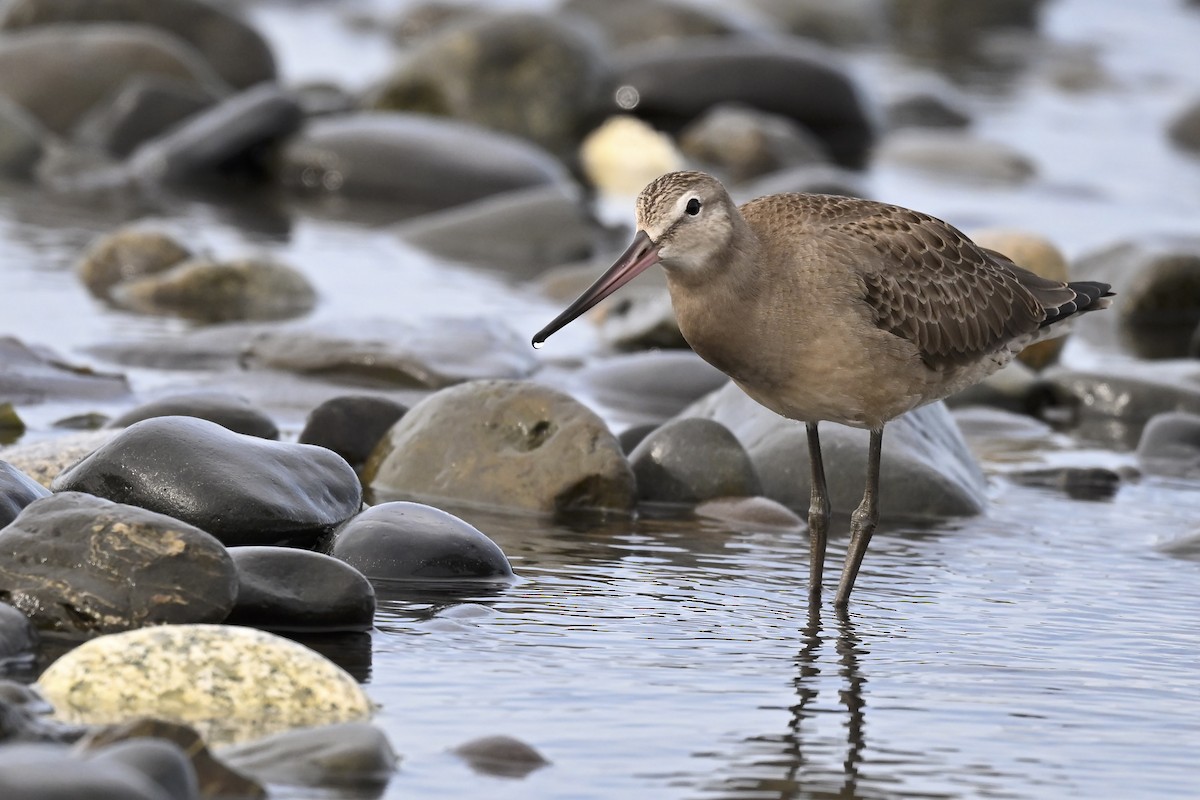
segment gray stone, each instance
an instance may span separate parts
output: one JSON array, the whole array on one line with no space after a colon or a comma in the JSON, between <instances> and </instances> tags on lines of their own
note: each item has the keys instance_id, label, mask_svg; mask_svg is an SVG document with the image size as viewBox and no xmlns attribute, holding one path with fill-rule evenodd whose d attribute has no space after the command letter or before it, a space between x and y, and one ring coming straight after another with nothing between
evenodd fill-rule
<instances>
[{"instance_id":1,"label":"gray stone","mask_svg":"<svg viewBox=\"0 0 1200 800\"><path fill-rule=\"evenodd\" d=\"M566 0L559 9L566 15L582 18L600 30L608 43L615 49L651 42L661 45L677 45L680 40L692 37L725 36L741 32L745 28L731 15L726 15L714 7L703 7L673 0Z\"/></svg>"},{"instance_id":2,"label":"gray stone","mask_svg":"<svg viewBox=\"0 0 1200 800\"><path fill-rule=\"evenodd\" d=\"M48 135L36 118L19 105L0 94L0 176L20 180L28 180L34 176L35 168L45 152Z\"/></svg>"},{"instance_id":3,"label":"gray stone","mask_svg":"<svg viewBox=\"0 0 1200 800\"><path fill-rule=\"evenodd\" d=\"M225 91L222 82L198 53L177 37L142 26L117 24L48 25L5 36L0 43L0 92L32 114L45 128L61 136L68 136L80 120L99 102L108 98L135 75L153 75L177 79L217 92Z\"/></svg>"},{"instance_id":4,"label":"gray stone","mask_svg":"<svg viewBox=\"0 0 1200 800\"><path fill-rule=\"evenodd\" d=\"M1014 31L1036 31L1039 14L1045 0L973 0L965 3L958 0L889 0L890 30L902 52L922 62L931 62L950 72L980 60L983 42L994 32L1003 31L1011 36Z\"/></svg>"},{"instance_id":5,"label":"gray stone","mask_svg":"<svg viewBox=\"0 0 1200 800\"><path fill-rule=\"evenodd\" d=\"M947 86L937 85L910 89L891 99L887 104L884 112L889 130L905 128L965 128L971 124L971 116L965 107L965 101Z\"/></svg>"},{"instance_id":6,"label":"gray stone","mask_svg":"<svg viewBox=\"0 0 1200 800\"><path fill-rule=\"evenodd\" d=\"M96 105L78 124L74 139L83 146L99 149L112 156L122 158L129 155L144 142L161 135L190 117L212 106L219 99L213 93L193 83L156 76L132 77L111 98Z\"/></svg>"},{"instance_id":7,"label":"gray stone","mask_svg":"<svg viewBox=\"0 0 1200 800\"><path fill-rule=\"evenodd\" d=\"M454 208L420 216L400 224L393 229L406 242L448 260L474 264L484 268L496 269L517 280L529 280L550 267L589 257L594 251L600 228L577 193L559 184L501 193Z\"/></svg>"},{"instance_id":8,"label":"gray stone","mask_svg":"<svg viewBox=\"0 0 1200 800\"><path fill-rule=\"evenodd\" d=\"M341 455L356 471L360 470L375 447L391 427L407 413L408 407L392 399L368 395L345 395L328 400L310 412L298 437L298 442L325 447Z\"/></svg>"},{"instance_id":9,"label":"gray stone","mask_svg":"<svg viewBox=\"0 0 1200 800\"><path fill-rule=\"evenodd\" d=\"M336 534L330 553L373 579L417 581L510 580L514 577L508 559L496 544L476 528L451 514L434 507L410 502L386 502L368 509L353 519Z\"/></svg>"},{"instance_id":10,"label":"gray stone","mask_svg":"<svg viewBox=\"0 0 1200 800\"><path fill-rule=\"evenodd\" d=\"M198 800L201 795L196 773L186 754L176 745L164 739L150 738L140 738L116 743L94 752L90 760L125 765L149 778L162 789L165 794L173 800Z\"/></svg>"},{"instance_id":11,"label":"gray stone","mask_svg":"<svg viewBox=\"0 0 1200 800\"><path fill-rule=\"evenodd\" d=\"M458 121L433 118L420 114L370 113L310 121L304 131L286 144L281 153L281 181L287 188L311 194L387 200L397 218L443 209L507 191L569 181L564 168L547 152L525 141Z\"/></svg>"},{"instance_id":12,"label":"gray stone","mask_svg":"<svg viewBox=\"0 0 1200 800\"><path fill-rule=\"evenodd\" d=\"M786 168L830 163L823 144L807 130L789 118L734 104L722 104L713 107L680 132L680 146L684 154L714 167L734 182L742 182Z\"/></svg>"},{"instance_id":13,"label":"gray stone","mask_svg":"<svg viewBox=\"0 0 1200 800\"><path fill-rule=\"evenodd\" d=\"M268 415L241 396L227 392L213 391L193 391L165 396L138 406L123 413L107 424L112 428L123 428L146 419L167 416L191 416L212 421L234 432L266 439L279 439L279 429Z\"/></svg>"},{"instance_id":14,"label":"gray stone","mask_svg":"<svg viewBox=\"0 0 1200 800\"><path fill-rule=\"evenodd\" d=\"M196 418L175 416L148 419L131 425L54 480L53 491L83 491L178 517L206 530L227 545L313 543L359 511L362 490L356 475L344 459L325 448L265 440L232 432L215 423Z\"/></svg>"},{"instance_id":15,"label":"gray stone","mask_svg":"<svg viewBox=\"0 0 1200 800\"><path fill-rule=\"evenodd\" d=\"M1151 417L1144 429L1137 446L1138 463L1142 470L1148 473L1195 479L1200 478L1200 414L1177 412L1165 412Z\"/></svg>"},{"instance_id":16,"label":"gray stone","mask_svg":"<svg viewBox=\"0 0 1200 800\"><path fill-rule=\"evenodd\" d=\"M146 314L176 316L199 322L208 323L254 320L282 320L304 315L316 305L317 293L302 272L278 262L250 258L222 261L201 257L184 261L163 272L125 281L111 288L110 297L118 307Z\"/></svg>"},{"instance_id":17,"label":"gray stone","mask_svg":"<svg viewBox=\"0 0 1200 800\"><path fill-rule=\"evenodd\" d=\"M637 484L639 498L643 501L692 504L721 497L750 496L758 494L761 489L759 480L748 454L731 432L722 424L709 419L684 418L669 421L648 436L634 449L629 458Z\"/></svg>"},{"instance_id":18,"label":"gray stone","mask_svg":"<svg viewBox=\"0 0 1200 800\"><path fill-rule=\"evenodd\" d=\"M1188 105L1181 109L1170 121L1168 127L1168 134L1171 140L1181 148L1194 153L1200 154L1200 100L1194 100Z\"/></svg>"},{"instance_id":19,"label":"gray stone","mask_svg":"<svg viewBox=\"0 0 1200 800\"><path fill-rule=\"evenodd\" d=\"M791 192L825 194L865 198L869 196L859 173L829 165L812 165L791 168L772 173L732 189L733 200L740 203L768 195Z\"/></svg>"},{"instance_id":20,"label":"gray stone","mask_svg":"<svg viewBox=\"0 0 1200 800\"><path fill-rule=\"evenodd\" d=\"M244 367L282 370L364 385L440 388L468 380L490 378L520 378L531 374L537 366L527 342L502 323L485 319L434 319L417 327L395 320L356 320L279 328L263 332L250 340L241 359Z\"/></svg>"},{"instance_id":21,"label":"gray stone","mask_svg":"<svg viewBox=\"0 0 1200 800\"><path fill-rule=\"evenodd\" d=\"M0 748L0 797L24 800L169 800L190 800L172 796L145 774L125 764L102 761L88 761L72 758L70 748L65 745L47 744L17 744Z\"/></svg>"},{"instance_id":22,"label":"gray stone","mask_svg":"<svg viewBox=\"0 0 1200 800\"><path fill-rule=\"evenodd\" d=\"M863 167L874 136L871 123L853 82L825 49L797 40L766 41L746 38L698 39L685 48L641 47L624 52L618 60L614 103L665 131L675 132L713 106L722 103L735 102L792 119L816 135L837 164L849 167Z\"/></svg>"},{"instance_id":23,"label":"gray stone","mask_svg":"<svg viewBox=\"0 0 1200 800\"><path fill-rule=\"evenodd\" d=\"M134 226L128 226L98 238L87 249L76 266L76 273L93 296L108 300L112 288L124 281L162 272L192 256L190 251L167 233Z\"/></svg>"},{"instance_id":24,"label":"gray stone","mask_svg":"<svg viewBox=\"0 0 1200 800\"><path fill-rule=\"evenodd\" d=\"M992 185L1020 185L1035 176L1036 168L1031 159L1006 144L984 140L956 131L911 128L890 133L880 144L874 154L874 165L912 169L937 178L959 182Z\"/></svg>"},{"instance_id":25,"label":"gray stone","mask_svg":"<svg viewBox=\"0 0 1200 800\"><path fill-rule=\"evenodd\" d=\"M1103 501L1111 499L1121 486L1121 476L1114 470L1104 467L1085 467L1066 466L1036 469L1022 469L1005 472L1005 478L1020 485L1052 490L1060 492L1075 500L1094 501Z\"/></svg>"},{"instance_id":26,"label":"gray stone","mask_svg":"<svg viewBox=\"0 0 1200 800\"><path fill-rule=\"evenodd\" d=\"M39 629L69 633L97 634L162 623L219 622L230 612L236 596L237 580L233 564L224 547L204 531L165 515L75 492L65 492L33 501L0 535L0 598L26 613Z\"/></svg>"},{"instance_id":27,"label":"gray stone","mask_svg":"<svg viewBox=\"0 0 1200 800\"><path fill-rule=\"evenodd\" d=\"M943 404L937 403L910 412L887 424L883 440L879 504L883 515L938 517L974 515L983 511L987 503L985 477ZM808 509L811 477L805 424L778 416L753 401L731 383L682 412L680 416L712 418L728 427L748 452L761 481L764 495L794 509ZM864 490L869 431L826 422L819 427L830 500L835 510L845 513L857 508Z\"/></svg>"},{"instance_id":28,"label":"gray stone","mask_svg":"<svg viewBox=\"0 0 1200 800\"><path fill-rule=\"evenodd\" d=\"M129 23L157 28L182 39L197 50L223 79L235 88L243 88L275 78L274 58L265 39L244 21L218 5L204 0L156 0L148 3L141 0L9 0L0 19L0 29L19 30L37 26L71 23Z\"/></svg>"},{"instance_id":29,"label":"gray stone","mask_svg":"<svg viewBox=\"0 0 1200 800\"><path fill-rule=\"evenodd\" d=\"M444 498L472 504L516 508L549 513L583 508L632 509L636 491L632 473L618 442L598 416L567 395L534 384L511 381L478 381L441 390L415 406L388 434L364 470L364 480L373 490L426 498Z\"/></svg>"},{"instance_id":30,"label":"gray stone","mask_svg":"<svg viewBox=\"0 0 1200 800\"><path fill-rule=\"evenodd\" d=\"M370 583L358 570L341 560L323 554L292 548L263 546L231 547L230 553L237 571L239 585L236 604L225 622L279 631L331 632L368 630L372 627L375 608L375 593Z\"/></svg>"},{"instance_id":31,"label":"gray stone","mask_svg":"<svg viewBox=\"0 0 1200 800\"><path fill-rule=\"evenodd\" d=\"M5 671L7 667L17 663L31 664L35 659L39 644L39 636L36 629L28 617L16 608L6 603L0 603L0 671ZM0 722L0 743L6 739L4 725Z\"/></svg>"},{"instance_id":32,"label":"gray stone","mask_svg":"<svg viewBox=\"0 0 1200 800\"><path fill-rule=\"evenodd\" d=\"M0 460L0 528L6 526L15 519L21 510L40 497L48 496L50 492L35 480L8 462Z\"/></svg>"},{"instance_id":33,"label":"gray stone","mask_svg":"<svg viewBox=\"0 0 1200 800\"><path fill-rule=\"evenodd\" d=\"M285 732L249 743L222 748L219 753L222 760L234 768L252 776L264 783L336 788L345 791L378 789L387 783L396 770L399 760L384 733L369 723L353 722Z\"/></svg>"},{"instance_id":34,"label":"gray stone","mask_svg":"<svg viewBox=\"0 0 1200 800\"><path fill-rule=\"evenodd\" d=\"M629 418L659 424L681 412L684 408L727 383L728 377L689 350L675 351L655 351L614 356L592 362L571 377L569 386L573 394Z\"/></svg>"},{"instance_id":35,"label":"gray stone","mask_svg":"<svg viewBox=\"0 0 1200 800\"><path fill-rule=\"evenodd\" d=\"M453 749L454 753L465 760L470 767L478 773L500 777L521 778L536 770L549 765L549 761L531 746L513 737L505 735L494 735L471 740Z\"/></svg>"},{"instance_id":36,"label":"gray stone","mask_svg":"<svg viewBox=\"0 0 1200 800\"><path fill-rule=\"evenodd\" d=\"M13 404L30 405L55 400L86 400L97 401L118 399L129 394L129 387L124 375L99 372L86 367L70 365L47 348L30 346L11 336L0 336L0 397Z\"/></svg>"},{"instance_id":37,"label":"gray stone","mask_svg":"<svg viewBox=\"0 0 1200 800\"><path fill-rule=\"evenodd\" d=\"M715 521L738 530L792 530L805 528L806 523L796 513L776 501L761 496L749 497L719 498L699 503L694 510L696 517Z\"/></svg>"},{"instance_id":38,"label":"gray stone","mask_svg":"<svg viewBox=\"0 0 1200 800\"><path fill-rule=\"evenodd\" d=\"M537 14L515 13L483 16L445 30L419 45L393 74L375 89L367 104L376 109L417 112L457 118L533 141L559 155L570 155L597 117L603 94L608 87L608 66L595 42L559 20Z\"/></svg>"}]
</instances>

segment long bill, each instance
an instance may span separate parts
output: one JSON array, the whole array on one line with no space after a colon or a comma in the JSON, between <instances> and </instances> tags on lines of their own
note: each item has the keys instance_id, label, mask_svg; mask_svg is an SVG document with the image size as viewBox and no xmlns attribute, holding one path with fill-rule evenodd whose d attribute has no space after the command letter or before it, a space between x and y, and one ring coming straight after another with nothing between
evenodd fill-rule
<instances>
[{"instance_id":1,"label":"long bill","mask_svg":"<svg viewBox=\"0 0 1200 800\"><path fill-rule=\"evenodd\" d=\"M548 337L587 311L648 268L659 261L658 249L647 233L639 230L630 246L605 273L576 299L573 303L533 337L532 344L538 349Z\"/></svg>"}]
</instances>

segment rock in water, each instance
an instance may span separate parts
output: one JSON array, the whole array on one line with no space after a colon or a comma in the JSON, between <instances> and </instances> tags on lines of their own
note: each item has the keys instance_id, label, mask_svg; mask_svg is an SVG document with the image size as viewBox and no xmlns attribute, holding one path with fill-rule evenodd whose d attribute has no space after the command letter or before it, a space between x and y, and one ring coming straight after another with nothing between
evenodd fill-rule
<instances>
[{"instance_id":1,"label":"rock in water","mask_svg":"<svg viewBox=\"0 0 1200 800\"><path fill-rule=\"evenodd\" d=\"M118 722L142 715L194 725L210 743L246 741L293 728L367 719L374 710L368 697L349 674L309 648L272 634L243 627L212 625L172 625L144 629L96 638L67 653L44 672L37 685L63 719L91 724Z\"/></svg>"},{"instance_id":2,"label":"rock in water","mask_svg":"<svg viewBox=\"0 0 1200 800\"><path fill-rule=\"evenodd\" d=\"M63 492L32 502L0 535L0 598L22 610L40 629L77 634L109 633L152 624L222 621L232 609L238 583L232 560L221 543L203 531L165 515L75 492Z\"/></svg>"}]
</instances>

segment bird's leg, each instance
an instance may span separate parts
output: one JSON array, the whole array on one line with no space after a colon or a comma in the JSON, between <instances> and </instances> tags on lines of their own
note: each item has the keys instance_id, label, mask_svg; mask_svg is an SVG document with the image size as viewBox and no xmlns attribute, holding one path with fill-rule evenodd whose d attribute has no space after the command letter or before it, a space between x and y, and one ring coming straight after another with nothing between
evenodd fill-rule
<instances>
[{"instance_id":1,"label":"bird's leg","mask_svg":"<svg viewBox=\"0 0 1200 800\"><path fill-rule=\"evenodd\" d=\"M871 430L865 490L861 504L852 514L851 523L851 537L844 567L835 600L835 607L840 608L846 607L865 553L877 524L879 515L877 502L880 473L880 457L883 430L882 426L877 430Z\"/></svg>"},{"instance_id":2,"label":"bird's leg","mask_svg":"<svg viewBox=\"0 0 1200 800\"><path fill-rule=\"evenodd\" d=\"M830 515L830 503L828 495L818 432L818 422L808 422L807 429L811 470L811 485L810 506L808 519L810 535L810 589L809 593L810 609L819 605Z\"/></svg>"}]
</instances>

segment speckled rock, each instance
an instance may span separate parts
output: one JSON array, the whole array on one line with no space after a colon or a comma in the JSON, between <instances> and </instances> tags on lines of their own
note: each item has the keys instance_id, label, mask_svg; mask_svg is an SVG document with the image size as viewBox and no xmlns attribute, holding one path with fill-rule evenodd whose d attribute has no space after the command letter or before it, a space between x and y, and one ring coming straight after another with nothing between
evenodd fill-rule
<instances>
[{"instance_id":1,"label":"speckled rock","mask_svg":"<svg viewBox=\"0 0 1200 800\"><path fill-rule=\"evenodd\" d=\"M559 8L567 15L581 18L600 30L608 44L615 49L650 42L666 45L676 44L678 40L690 37L723 36L734 34L744 29L732 15L723 15L718 8L698 6L672 0L566 0Z\"/></svg>"},{"instance_id":2,"label":"speckled rock","mask_svg":"<svg viewBox=\"0 0 1200 800\"><path fill-rule=\"evenodd\" d=\"M251 404L246 398L229 392L213 391L195 391L168 395L140 405L125 412L109 422L108 428L123 428L146 419L167 416L191 416L212 421L234 432L266 439L279 439L279 430L275 423L265 412Z\"/></svg>"},{"instance_id":3,"label":"speckled rock","mask_svg":"<svg viewBox=\"0 0 1200 800\"><path fill-rule=\"evenodd\" d=\"M298 442L325 447L341 455L356 471L360 470L375 447L390 428L407 413L408 407L392 399L368 395L347 395L334 398L321 404L310 412L298 437Z\"/></svg>"},{"instance_id":4,"label":"speckled rock","mask_svg":"<svg viewBox=\"0 0 1200 800\"><path fill-rule=\"evenodd\" d=\"M281 328L261 333L250 340L240 361L244 367L281 370L357 384L385 387L440 388L468 380L486 378L522 378L532 373L537 365L526 340L499 321L477 318L427 320L416 326L396 320L350 320Z\"/></svg>"},{"instance_id":5,"label":"speckled rock","mask_svg":"<svg viewBox=\"0 0 1200 800\"><path fill-rule=\"evenodd\" d=\"M1095 341L1099 346L1120 347L1142 358L1180 358L1188 355L1192 338L1200 323L1200 236L1147 235L1139 238L1118 242L1083 256L1073 264L1074 277L1107 281L1120 300L1113 305L1113 313L1085 315L1076 326L1075 335Z\"/></svg>"},{"instance_id":6,"label":"speckled rock","mask_svg":"<svg viewBox=\"0 0 1200 800\"><path fill-rule=\"evenodd\" d=\"M30 405L53 400L113 400L127 395L130 390L124 375L96 371L91 368L71 365L48 348L28 345L12 336L0 336L0 397L13 404Z\"/></svg>"},{"instance_id":7,"label":"speckled rock","mask_svg":"<svg viewBox=\"0 0 1200 800\"><path fill-rule=\"evenodd\" d=\"M177 316L200 322L210 323L249 320L279 320L299 316L311 310L317 301L316 291L304 275L292 267L271 261L249 258L222 262L205 257L183 261L164 272L125 281L111 289L111 298L120 307L146 314Z\"/></svg>"},{"instance_id":8,"label":"speckled rock","mask_svg":"<svg viewBox=\"0 0 1200 800\"><path fill-rule=\"evenodd\" d=\"M28 617L19 610L6 603L0 603L0 672L17 663L32 664L36 657L39 641L37 630ZM0 722L0 742L7 738L9 724ZM0 709L0 721L7 715ZM4 700L0 696L0 704Z\"/></svg>"},{"instance_id":9,"label":"speckled rock","mask_svg":"<svg viewBox=\"0 0 1200 800\"><path fill-rule=\"evenodd\" d=\"M325 448L266 440L234 433L208 420L179 416L154 418L133 424L53 481L53 491L84 491L174 516L199 526L229 545L295 543L312 543L359 511L362 491L356 475L344 459Z\"/></svg>"},{"instance_id":10,"label":"speckled rock","mask_svg":"<svg viewBox=\"0 0 1200 800\"><path fill-rule=\"evenodd\" d=\"M806 526L806 522L794 512L778 502L762 496L749 497L717 498L698 504L694 509L694 514L698 517L718 522L738 530L790 530L801 529Z\"/></svg>"},{"instance_id":11,"label":"speckled rock","mask_svg":"<svg viewBox=\"0 0 1200 800\"><path fill-rule=\"evenodd\" d=\"M981 470L944 405L937 402L904 415L886 425L882 455L879 505L886 513L923 517L971 516L982 512L987 505L986 484ZM727 426L746 449L763 485L763 495L794 509L808 509L811 477L805 424L778 416L756 403L731 383L683 411L680 416L711 418ZM845 514L857 507L862 497L869 439L868 431L825 422L820 429L829 496L834 509Z\"/></svg>"},{"instance_id":12,"label":"speckled rock","mask_svg":"<svg viewBox=\"0 0 1200 800\"><path fill-rule=\"evenodd\" d=\"M44 672L37 684L62 719L93 724L112 723L144 715L194 725L210 744L243 741L294 728L367 719L373 706L357 682L340 668L307 647L275 635L243 627L214 625L169 625L98 637L65 654Z\"/></svg>"},{"instance_id":13,"label":"speckled rock","mask_svg":"<svg viewBox=\"0 0 1200 800\"><path fill-rule=\"evenodd\" d=\"M103 760L87 760L75 758L67 745L40 743L19 743L0 748L0 790L4 797L23 800L72 800L85 798L89 800L194 800L198 795L172 795L142 771L125 763Z\"/></svg>"},{"instance_id":14,"label":"speckled rock","mask_svg":"<svg viewBox=\"0 0 1200 800\"><path fill-rule=\"evenodd\" d=\"M479 579L507 581L513 578L511 566L501 549L479 530L455 516L432 506L398 501L379 504L358 515L336 534L330 553L373 579L434 581Z\"/></svg>"},{"instance_id":15,"label":"speckled rock","mask_svg":"<svg viewBox=\"0 0 1200 800\"><path fill-rule=\"evenodd\" d=\"M684 168L686 161L671 137L656 130L645 122L629 114L618 114L610 117L586 136L580 146L579 159L583 172L592 185L602 192L635 196L653 179L667 172L676 171Z\"/></svg>"},{"instance_id":16,"label":"speckled rock","mask_svg":"<svg viewBox=\"0 0 1200 800\"><path fill-rule=\"evenodd\" d=\"M501 193L454 208L419 216L395 226L392 230L406 242L445 259L500 271L516 280L528 280L550 267L589 257L593 252L601 230L578 193L558 184Z\"/></svg>"},{"instance_id":17,"label":"speckled rock","mask_svg":"<svg viewBox=\"0 0 1200 800\"><path fill-rule=\"evenodd\" d=\"M374 90L367 103L375 109L407 111L453 117L530 140L558 154L569 154L597 116L603 94L608 86L608 66L595 42L557 19L536 14L512 13L480 17L440 32L418 46L393 74Z\"/></svg>"},{"instance_id":18,"label":"speckled rock","mask_svg":"<svg viewBox=\"0 0 1200 800\"><path fill-rule=\"evenodd\" d=\"M6 36L0 42L0 83L6 96L30 112L49 131L67 137L74 127L95 104L109 97L134 75L155 75L177 79L219 92L224 91L222 81L198 53L177 37L142 26L118 24L47 25Z\"/></svg>"},{"instance_id":19,"label":"speckled rock","mask_svg":"<svg viewBox=\"0 0 1200 800\"><path fill-rule=\"evenodd\" d=\"M829 163L823 144L804 128L788 118L733 104L722 104L713 107L680 132L680 146L685 154L710 166L733 182L741 182L783 169L797 166Z\"/></svg>"},{"instance_id":20,"label":"speckled rock","mask_svg":"<svg viewBox=\"0 0 1200 800\"><path fill-rule=\"evenodd\" d=\"M442 390L416 405L388 434L364 469L364 480L375 490L420 497L452 499L472 503L547 512L583 508L631 509L636 495L632 473L619 444L600 418L566 394L529 383L506 381L478 381Z\"/></svg>"},{"instance_id":21,"label":"speckled rock","mask_svg":"<svg viewBox=\"0 0 1200 800\"><path fill-rule=\"evenodd\" d=\"M669 421L648 436L634 449L629 458L637 484L639 498L643 501L690 504L721 497L757 495L761 489L758 477L747 453L730 431L722 424L709 419L686 418Z\"/></svg>"},{"instance_id":22,"label":"speckled rock","mask_svg":"<svg viewBox=\"0 0 1200 800\"><path fill-rule=\"evenodd\" d=\"M37 119L24 109L4 96L0 96L0 176L11 179L26 180L34 177L36 164L42 159L49 136Z\"/></svg>"},{"instance_id":23,"label":"speckled rock","mask_svg":"<svg viewBox=\"0 0 1200 800\"><path fill-rule=\"evenodd\" d=\"M396 770L399 760L385 734L375 726L358 721L279 733L253 742L222 748L219 753L221 759L232 767L265 783L337 788L343 792L379 790L387 783Z\"/></svg>"},{"instance_id":24,"label":"speckled rock","mask_svg":"<svg viewBox=\"0 0 1200 800\"><path fill-rule=\"evenodd\" d=\"M1196 479L1200 477L1200 415L1180 412L1166 412L1152 417L1144 428L1137 447L1138 463L1142 470L1148 473Z\"/></svg>"},{"instance_id":25,"label":"speckled rock","mask_svg":"<svg viewBox=\"0 0 1200 800\"><path fill-rule=\"evenodd\" d=\"M269 172L268 156L274 153L275 146L300 129L303 117L299 104L291 92L273 83L264 83L245 90L214 105L139 146L129 157L127 164L129 176L145 184L202 182L225 176L264 178Z\"/></svg>"},{"instance_id":26,"label":"speckled rock","mask_svg":"<svg viewBox=\"0 0 1200 800\"><path fill-rule=\"evenodd\" d=\"M213 92L193 83L158 76L133 77L121 87L110 101L100 103L81 119L76 128L74 139L83 146L100 150L116 158L124 158L145 142L160 135L192 116L212 106L219 99Z\"/></svg>"},{"instance_id":27,"label":"speckled rock","mask_svg":"<svg viewBox=\"0 0 1200 800\"><path fill-rule=\"evenodd\" d=\"M98 298L108 298L111 289L123 281L160 273L192 256L191 252L168 233L130 225L98 238L89 247L76 266L76 273L91 293Z\"/></svg>"},{"instance_id":28,"label":"speckled rock","mask_svg":"<svg viewBox=\"0 0 1200 800\"><path fill-rule=\"evenodd\" d=\"M8 462L0 460L0 529L9 524L19 513L24 508L38 498L49 495L49 491L35 480Z\"/></svg>"},{"instance_id":29,"label":"speckled rock","mask_svg":"<svg viewBox=\"0 0 1200 800\"><path fill-rule=\"evenodd\" d=\"M792 119L815 134L838 165L862 167L873 139L872 126L853 82L826 50L798 39L768 40L729 37L692 41L687 48L662 48L649 45L624 51L617 61L615 101L619 107L646 120L659 129L674 133L717 103L735 102Z\"/></svg>"},{"instance_id":30,"label":"speckled rock","mask_svg":"<svg viewBox=\"0 0 1200 800\"><path fill-rule=\"evenodd\" d=\"M237 581L232 561L220 543L200 529L161 514L75 492L63 492L32 502L0 535L0 598L26 613L38 628L57 632L97 634L162 623L217 622L227 617L236 597Z\"/></svg>"},{"instance_id":31,"label":"speckled rock","mask_svg":"<svg viewBox=\"0 0 1200 800\"><path fill-rule=\"evenodd\" d=\"M432 118L420 114L372 113L339 116L310 122L301 133L286 144L280 155L280 179L285 186L301 193L388 201L394 218L435 211L507 191L567 181L566 171L549 153L525 141L454 120Z\"/></svg>"},{"instance_id":32,"label":"speckled rock","mask_svg":"<svg viewBox=\"0 0 1200 800\"><path fill-rule=\"evenodd\" d=\"M0 448L0 458L32 478L42 486L49 487L54 479L65 469L76 463L115 435L112 431L89 431Z\"/></svg>"},{"instance_id":33,"label":"speckled rock","mask_svg":"<svg viewBox=\"0 0 1200 800\"><path fill-rule=\"evenodd\" d=\"M372 626L375 608L375 593L370 583L359 571L343 561L323 554L293 548L262 546L229 548L238 577L237 601L226 622L271 630L318 631L324 632L369 630Z\"/></svg>"},{"instance_id":34,"label":"speckled rock","mask_svg":"<svg viewBox=\"0 0 1200 800\"><path fill-rule=\"evenodd\" d=\"M893 132L883 139L874 153L873 159L876 166L896 167L918 171L929 176L959 183L991 185L1019 185L1031 179L1036 173L1035 164L1029 157L1006 144L982 139L957 131L909 128Z\"/></svg>"},{"instance_id":35,"label":"speckled rock","mask_svg":"<svg viewBox=\"0 0 1200 800\"><path fill-rule=\"evenodd\" d=\"M474 739L454 748L452 752L463 759L475 771L482 774L511 778L521 778L538 769L551 763L535 749L521 740L505 735L493 735Z\"/></svg>"},{"instance_id":36,"label":"speckled rock","mask_svg":"<svg viewBox=\"0 0 1200 800\"><path fill-rule=\"evenodd\" d=\"M181 38L198 51L224 80L236 88L243 88L275 78L274 58L264 38L236 15L216 4L199 0L155 0L151 3L134 0L9 0L0 17L0 29L17 30L52 24L120 22L155 27Z\"/></svg>"}]
</instances>

